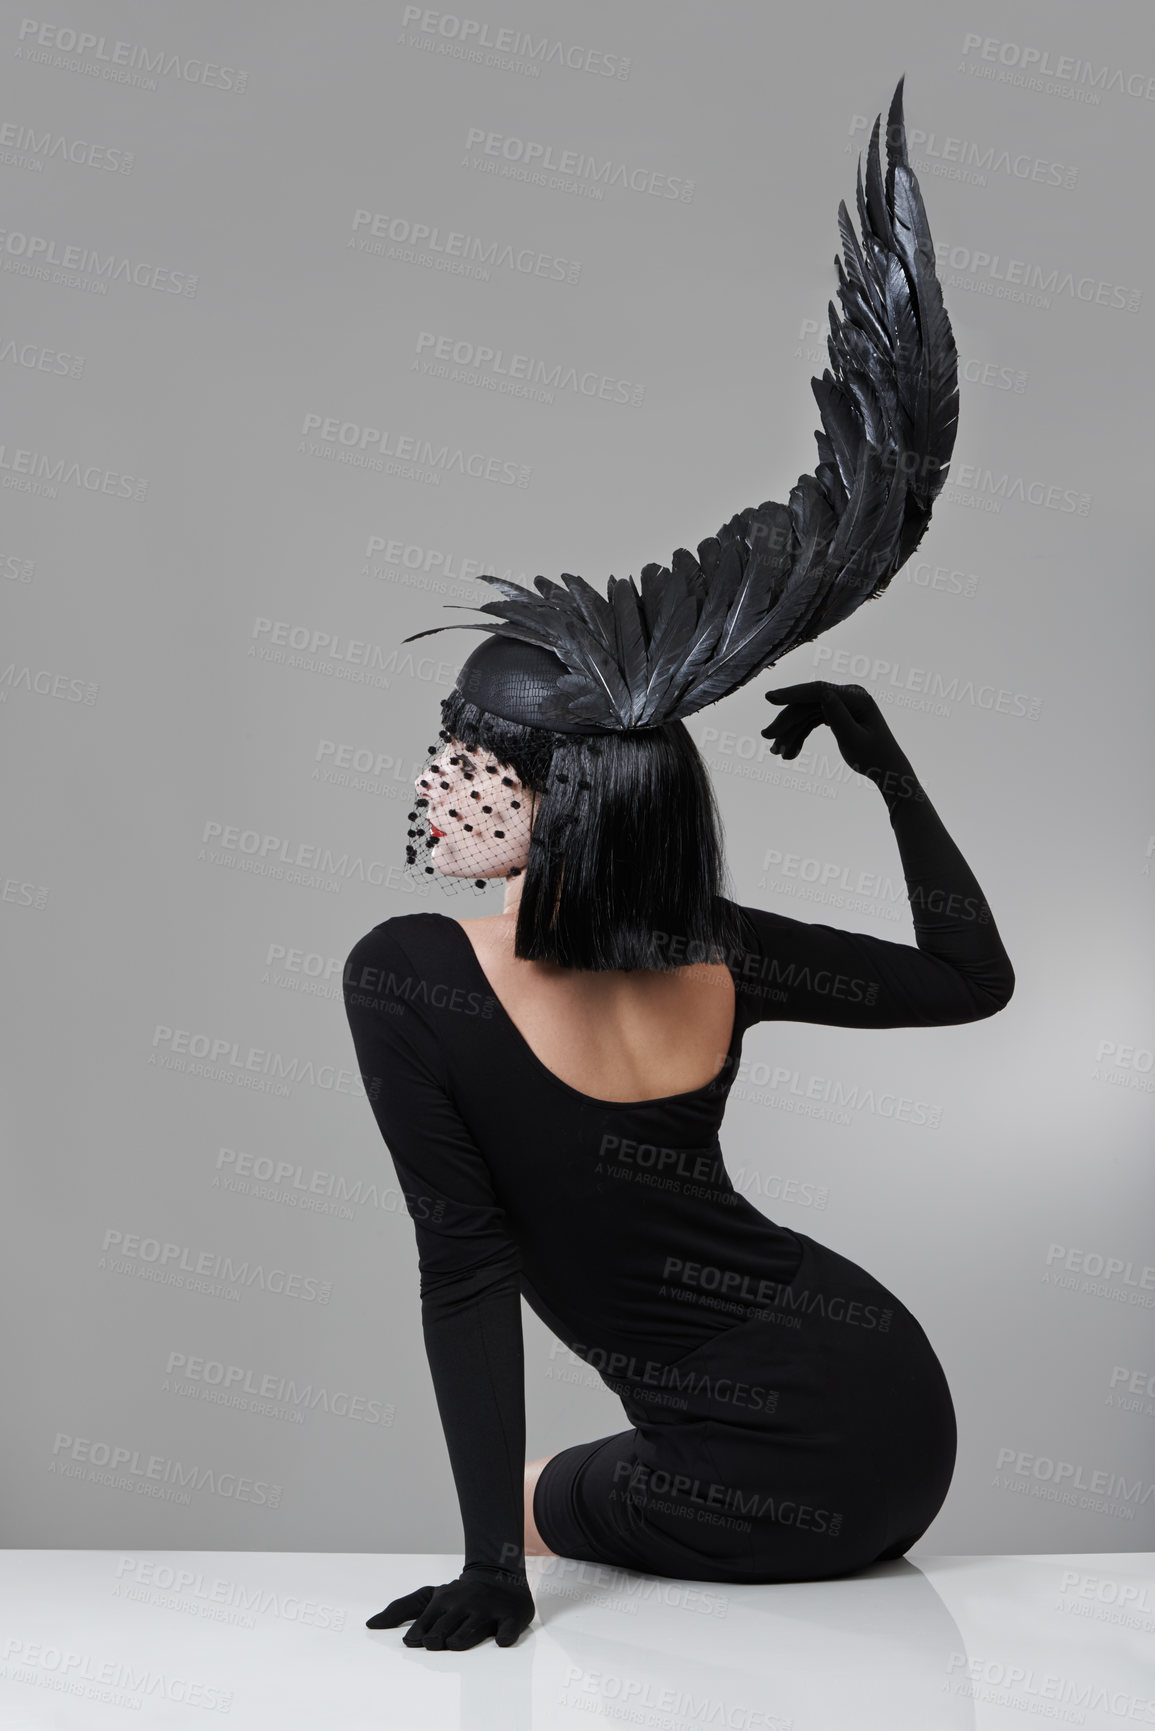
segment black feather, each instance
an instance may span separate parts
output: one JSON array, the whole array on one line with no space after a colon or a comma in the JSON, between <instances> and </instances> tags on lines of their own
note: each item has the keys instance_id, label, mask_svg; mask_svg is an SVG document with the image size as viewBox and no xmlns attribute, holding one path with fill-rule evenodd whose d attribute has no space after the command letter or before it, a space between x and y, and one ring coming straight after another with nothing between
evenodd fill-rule
<instances>
[{"instance_id":1,"label":"black feather","mask_svg":"<svg viewBox=\"0 0 1155 1731\"><path fill-rule=\"evenodd\" d=\"M728 695L793 649L833 627L883 591L924 535L953 454L958 415L957 351L936 272L934 250L920 189L907 157L901 76L887 116L885 176L879 158L880 115L871 131L864 178L860 156L855 187L861 238L855 236L844 200L836 212L843 257L835 256L839 313L829 301L828 368L810 383L820 416L815 471L800 476L785 505L768 500L733 516L693 554L679 546L667 566L646 563L640 580L609 578L605 597L581 577L535 578L536 594L506 580L487 576L503 597L480 607L504 623L470 621L471 625L552 648L568 669L541 707L543 726L552 718L604 730L653 725L692 713Z\"/></svg>"}]
</instances>

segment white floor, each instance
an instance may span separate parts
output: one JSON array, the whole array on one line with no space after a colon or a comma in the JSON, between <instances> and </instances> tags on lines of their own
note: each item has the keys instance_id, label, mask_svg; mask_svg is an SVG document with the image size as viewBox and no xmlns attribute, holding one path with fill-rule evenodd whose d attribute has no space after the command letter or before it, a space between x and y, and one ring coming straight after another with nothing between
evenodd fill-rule
<instances>
[{"instance_id":1,"label":"white floor","mask_svg":"<svg viewBox=\"0 0 1155 1731\"><path fill-rule=\"evenodd\" d=\"M7 1731L210 1725L306 1731L551 1731L597 1720L664 1731L932 1731L1024 1725L1033 1718L1089 1727L1155 1724L1155 1554L993 1557L912 1557L840 1583L728 1587L651 1577L555 1559L528 1560L539 1615L514 1648L497 1649L492 1640L461 1654L406 1649L399 1630L367 1631L363 1621L403 1591L453 1578L460 1560L446 1556L60 1551L0 1553L0 1725Z\"/></svg>"}]
</instances>

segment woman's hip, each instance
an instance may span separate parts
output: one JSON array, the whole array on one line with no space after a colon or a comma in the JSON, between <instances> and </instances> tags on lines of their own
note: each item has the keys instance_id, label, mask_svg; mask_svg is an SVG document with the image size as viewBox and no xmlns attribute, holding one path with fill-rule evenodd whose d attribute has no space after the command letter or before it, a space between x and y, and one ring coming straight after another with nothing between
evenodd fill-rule
<instances>
[{"instance_id":1,"label":"woman's hip","mask_svg":"<svg viewBox=\"0 0 1155 1731\"><path fill-rule=\"evenodd\" d=\"M633 1429L566 1452L547 1463L539 1483L545 1541L563 1554L594 1557L681 1577L754 1581L820 1579L852 1572L914 1543L938 1512L953 1474L956 1440L954 1411L944 1372L920 1324L892 1293L859 1266L801 1234L802 1256L797 1273L754 1315L721 1331L665 1366L654 1387L632 1388L621 1397Z\"/></svg>"},{"instance_id":2,"label":"woman's hip","mask_svg":"<svg viewBox=\"0 0 1155 1731\"><path fill-rule=\"evenodd\" d=\"M709 1450L753 1459L769 1439L783 1452L813 1462L856 1464L888 1481L921 1472L938 1484L947 1455L953 1468L956 1434L954 1408L943 1368L918 1320L892 1292L857 1264L800 1233L802 1257L794 1277L774 1290L756 1314L721 1331L666 1366L655 1392L635 1389L623 1403L642 1440L663 1456L679 1431L690 1448L698 1426L708 1426Z\"/></svg>"}]
</instances>

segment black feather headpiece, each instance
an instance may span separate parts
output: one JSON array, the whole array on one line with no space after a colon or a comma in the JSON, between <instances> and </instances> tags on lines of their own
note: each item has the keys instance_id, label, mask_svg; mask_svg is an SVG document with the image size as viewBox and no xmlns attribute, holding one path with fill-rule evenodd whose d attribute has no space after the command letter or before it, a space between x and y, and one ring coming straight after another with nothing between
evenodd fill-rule
<instances>
[{"instance_id":1,"label":"black feather headpiece","mask_svg":"<svg viewBox=\"0 0 1155 1731\"><path fill-rule=\"evenodd\" d=\"M864 189L860 155L857 182L860 247L843 200L837 210L845 263L835 254L842 319L829 301L828 369L811 383L822 421L816 471L800 477L785 506L770 500L740 512L691 552L678 547L668 566L644 565L640 583L610 576L605 597L580 576L534 577L537 594L505 578L484 576L503 596L479 607L503 621L464 624L552 652L561 664L552 680L540 671L557 665L542 655L519 658L534 669L531 683L509 717L562 731L592 733L652 727L690 714L729 695L790 651L831 629L866 601L878 597L919 544L946 476L957 430L957 351L936 272L932 241L918 181L908 162L902 104L904 74L896 86L888 116L885 179L879 161L879 115L871 132ZM501 654L475 657L474 700L498 714L518 681ZM482 702L482 664L500 674L493 703ZM457 626L442 626L415 633L406 642Z\"/></svg>"}]
</instances>

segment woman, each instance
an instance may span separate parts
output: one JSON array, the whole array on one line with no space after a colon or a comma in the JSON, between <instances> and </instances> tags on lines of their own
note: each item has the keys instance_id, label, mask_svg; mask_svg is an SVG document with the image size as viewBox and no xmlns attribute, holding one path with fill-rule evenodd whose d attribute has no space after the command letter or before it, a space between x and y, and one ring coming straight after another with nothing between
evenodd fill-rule
<instances>
[{"instance_id":1,"label":"woman","mask_svg":"<svg viewBox=\"0 0 1155 1731\"><path fill-rule=\"evenodd\" d=\"M732 1189L716 1136L747 1029L776 1018L867 1028L955 1024L995 1014L1010 999L1015 977L980 888L872 699L862 688L814 684L770 694L787 705L767 733L789 758L820 719L830 726L846 762L880 786L901 853L917 948L738 905L717 893L721 856L708 780L683 722L608 741L556 736L482 712L455 693L443 704L446 745L419 781L439 871L507 879L503 914L466 922L425 911L385 920L356 944L345 967L346 1004L366 1089L416 1223L425 1340L464 1520L466 1565L458 1581L400 1599L369 1623L377 1628L416 1618L405 1644L465 1648L492 1634L508 1645L534 1616L523 1554L558 1554L701 1581L826 1579L902 1553L928 1528L948 1490L955 1454L954 1412L942 1369L919 1324L895 1295L854 1263L767 1218ZM520 1296L621 1397L630 1428L525 1464ZM549 810L553 777L564 790L586 779L589 825L569 835L561 898L553 897ZM714 916L722 961L688 961ZM585 951L587 972L546 955ZM635 966L630 953L649 942L651 966ZM475 657L508 655L505 644L485 644Z\"/></svg>"},{"instance_id":2,"label":"woman","mask_svg":"<svg viewBox=\"0 0 1155 1731\"><path fill-rule=\"evenodd\" d=\"M598 593L579 578L537 579L538 596L495 577L504 623L465 660L419 788L409 855L415 873L506 884L502 914L468 922L425 911L387 918L356 943L345 964L345 1002L366 1092L400 1179L418 1239L423 1334L462 1515L465 1559L457 1581L416 1589L370 1620L370 1628L410 1623L406 1645L463 1649L490 1637L509 1646L535 1615L523 1557L551 1553L697 1581L763 1582L833 1578L903 1554L929 1527L950 1486L957 1439L943 1368L920 1325L898 1297L856 1263L766 1217L733 1189L717 1135L747 1030L778 1018L868 1029L965 1023L994 1014L1010 1000L1015 976L978 884L868 692L818 681L766 693L784 708L763 733L790 759L817 725L828 725L846 762L883 794L906 878L917 944L899 944L738 904L723 892L723 854L710 780L682 718L732 691L881 591L923 534L954 443L957 366L918 190L905 159L900 80L889 115L886 188L872 136L860 252L853 248L829 351L839 376L814 383L823 418L822 463L790 496L741 513L697 550ZM526 1463L521 1299L621 1397L628 1428Z\"/></svg>"}]
</instances>

